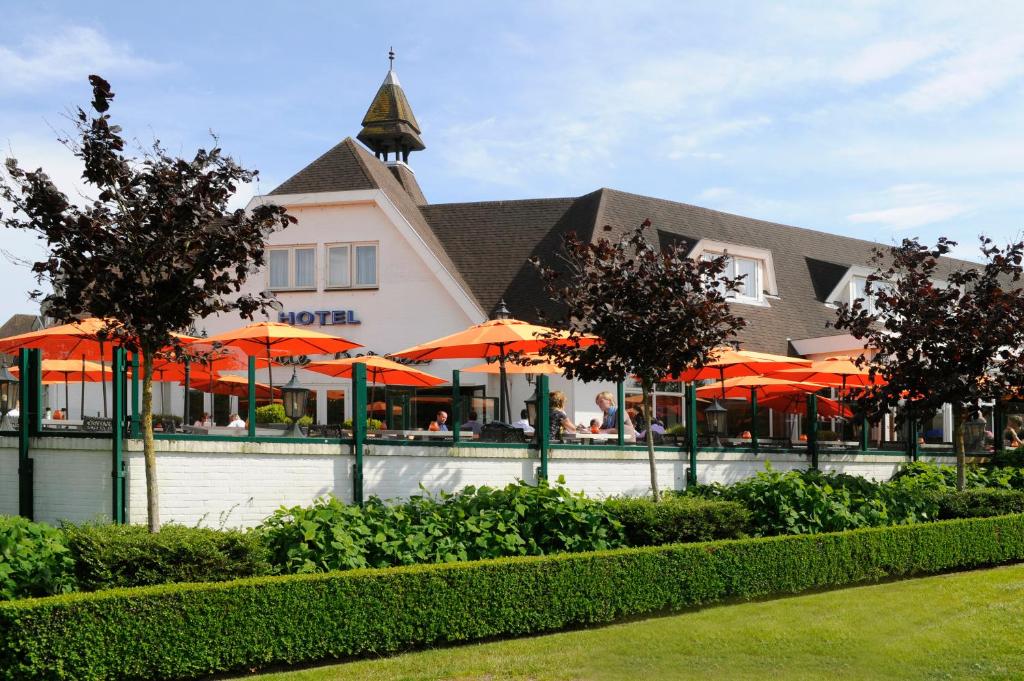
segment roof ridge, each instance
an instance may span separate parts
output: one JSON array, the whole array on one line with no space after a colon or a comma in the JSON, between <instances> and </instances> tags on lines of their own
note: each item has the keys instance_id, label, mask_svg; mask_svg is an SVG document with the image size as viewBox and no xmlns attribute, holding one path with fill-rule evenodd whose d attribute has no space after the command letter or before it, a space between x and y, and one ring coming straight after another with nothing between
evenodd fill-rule
<instances>
[{"instance_id":1,"label":"roof ridge","mask_svg":"<svg viewBox=\"0 0 1024 681\"><path fill-rule=\"evenodd\" d=\"M351 136L347 136L340 144L346 145L352 153L355 158L364 177L370 184L376 188L380 189L380 183L376 181L359 151L357 143Z\"/></svg>"},{"instance_id":2,"label":"roof ridge","mask_svg":"<svg viewBox=\"0 0 1024 681\"><path fill-rule=\"evenodd\" d=\"M559 201L574 201L579 200L583 196L563 196L559 197L553 197L514 199L479 201L473 201L463 202L457 201L427 204L428 207L447 206L477 206L516 203Z\"/></svg>"}]
</instances>

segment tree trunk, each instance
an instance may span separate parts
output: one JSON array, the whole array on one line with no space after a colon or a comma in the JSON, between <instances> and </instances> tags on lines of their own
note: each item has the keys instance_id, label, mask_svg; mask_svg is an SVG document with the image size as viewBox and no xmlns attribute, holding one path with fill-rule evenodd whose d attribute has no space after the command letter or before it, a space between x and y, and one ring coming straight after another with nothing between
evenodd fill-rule
<instances>
[{"instance_id":1,"label":"tree trunk","mask_svg":"<svg viewBox=\"0 0 1024 681\"><path fill-rule=\"evenodd\" d=\"M657 475L653 436L651 425L653 418L653 407L652 402L651 387L647 381L642 381L642 396L646 421L645 438L648 451L652 492L654 501L659 501L660 497ZM619 405L619 409L625 408L625 405Z\"/></svg>"},{"instance_id":2,"label":"tree trunk","mask_svg":"<svg viewBox=\"0 0 1024 681\"><path fill-rule=\"evenodd\" d=\"M963 428L964 420L964 410L961 404L953 404L953 411L954 425L953 438L954 450L956 458L957 479L956 484L958 490L961 491L965 488L965 469L966 465Z\"/></svg>"},{"instance_id":3,"label":"tree trunk","mask_svg":"<svg viewBox=\"0 0 1024 681\"><path fill-rule=\"evenodd\" d=\"M152 350L143 348L142 352L143 358L142 411L141 417L144 445L144 454L146 481L148 525L150 532L154 533L159 531L160 525L155 446L153 431L152 394L152 378L153 356Z\"/></svg>"}]
</instances>

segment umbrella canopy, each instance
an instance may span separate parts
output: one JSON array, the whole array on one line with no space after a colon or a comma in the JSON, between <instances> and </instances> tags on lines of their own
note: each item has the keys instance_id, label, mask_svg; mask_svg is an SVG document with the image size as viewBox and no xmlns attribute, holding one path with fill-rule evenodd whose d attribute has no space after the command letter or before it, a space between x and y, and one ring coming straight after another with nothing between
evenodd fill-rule
<instances>
[{"instance_id":1,"label":"umbrella canopy","mask_svg":"<svg viewBox=\"0 0 1024 681\"><path fill-rule=\"evenodd\" d=\"M728 348L722 348L715 351L709 361L702 366L690 369L679 375L665 379L665 381L677 381L686 382L702 380L716 380L723 381L728 378L763 375L786 369L798 369L811 366L812 362L804 359ZM791 380L805 380L793 376Z\"/></svg>"},{"instance_id":2,"label":"umbrella canopy","mask_svg":"<svg viewBox=\"0 0 1024 681\"><path fill-rule=\"evenodd\" d=\"M701 387L697 389L697 396L710 398L721 397L750 399L751 389L755 390L759 404L771 396L796 393L804 394L817 392L826 386L818 384L757 376L741 376Z\"/></svg>"},{"instance_id":3,"label":"umbrella canopy","mask_svg":"<svg viewBox=\"0 0 1024 681\"><path fill-rule=\"evenodd\" d=\"M275 322L257 322L204 339L200 343L212 345L216 343L226 347L236 347L247 355L255 356L276 357L298 355L322 355L348 351L362 345L336 336Z\"/></svg>"},{"instance_id":4,"label":"umbrella canopy","mask_svg":"<svg viewBox=\"0 0 1024 681\"><path fill-rule=\"evenodd\" d=\"M112 371L98 363L89 361L71 360L43 359L41 368L42 384L53 384L71 382L97 382L111 379ZM19 366L13 366L8 370L14 375L19 377Z\"/></svg>"},{"instance_id":5,"label":"umbrella canopy","mask_svg":"<svg viewBox=\"0 0 1024 681\"><path fill-rule=\"evenodd\" d=\"M191 387L200 391L209 393L244 397L248 397L248 378L230 375L213 378L203 378L192 382ZM272 393L274 398L280 397L281 392L279 388L272 388L266 384L256 383L256 398L261 399L269 399Z\"/></svg>"},{"instance_id":6,"label":"umbrella canopy","mask_svg":"<svg viewBox=\"0 0 1024 681\"><path fill-rule=\"evenodd\" d=\"M571 339L567 333L508 317L502 300L498 318L474 325L462 331L415 346L394 354L394 356L417 360L452 359L470 359L474 358L497 359L499 368L500 384L499 413L504 415L507 421L511 421L511 414L506 377L507 371L507 358L510 353L536 354L553 344L576 344L587 346L599 342L597 337L588 337Z\"/></svg>"},{"instance_id":7,"label":"umbrella canopy","mask_svg":"<svg viewBox=\"0 0 1024 681\"><path fill-rule=\"evenodd\" d=\"M89 318L77 322L55 326L9 337L0 339L0 353L13 353L21 349L40 349L45 357L60 359L110 360L115 343L105 337L106 333L117 326L116 322L93 318Z\"/></svg>"},{"instance_id":8,"label":"umbrella canopy","mask_svg":"<svg viewBox=\"0 0 1024 681\"><path fill-rule=\"evenodd\" d=\"M378 355L368 355L368 356L311 362L302 368L338 378L351 378L354 366L358 364L366 365L367 381L377 384L432 387L444 384L445 380Z\"/></svg>"},{"instance_id":9,"label":"umbrella canopy","mask_svg":"<svg viewBox=\"0 0 1024 681\"><path fill-rule=\"evenodd\" d=\"M562 374L564 370L556 364L548 362L536 362L538 363L528 365L514 364L516 363L506 364L505 369L507 374ZM477 365L463 370L464 372L471 373L500 374L500 365L497 363L490 362Z\"/></svg>"},{"instance_id":10,"label":"umbrella canopy","mask_svg":"<svg viewBox=\"0 0 1024 681\"><path fill-rule=\"evenodd\" d=\"M846 388L860 388L872 385L884 385L884 380L880 377L871 378L867 367L859 367L849 358L831 358L812 362L808 367L783 369L770 373L770 377L799 381L819 383L824 385L839 386L845 391Z\"/></svg>"},{"instance_id":11,"label":"umbrella canopy","mask_svg":"<svg viewBox=\"0 0 1024 681\"><path fill-rule=\"evenodd\" d=\"M807 400L805 394L792 393L788 394L770 396L758 405L782 412L807 416ZM819 396L817 400L817 410L819 418L853 418L853 413L850 408L839 404L837 401Z\"/></svg>"}]
</instances>

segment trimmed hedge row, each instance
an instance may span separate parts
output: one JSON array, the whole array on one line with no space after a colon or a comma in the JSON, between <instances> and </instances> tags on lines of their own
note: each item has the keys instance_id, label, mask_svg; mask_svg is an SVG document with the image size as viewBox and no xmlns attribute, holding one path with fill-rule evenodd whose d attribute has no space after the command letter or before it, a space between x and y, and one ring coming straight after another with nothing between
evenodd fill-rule
<instances>
[{"instance_id":1,"label":"trimmed hedge row","mask_svg":"<svg viewBox=\"0 0 1024 681\"><path fill-rule=\"evenodd\" d=\"M634 547L740 538L748 533L751 513L738 502L666 495L658 503L646 498L614 498L603 502L611 515L621 523L627 545Z\"/></svg>"},{"instance_id":2,"label":"trimmed hedge row","mask_svg":"<svg viewBox=\"0 0 1024 681\"><path fill-rule=\"evenodd\" d=\"M550 631L570 626L609 622L623 617L691 607L731 599L747 599L896 577L997 564L1024 559L1024 516L1017 515L803 536L790 536L452 564L243 579L234 582L146 587L0 603L0 679L157 679L194 678L215 673L368 654L386 654L417 646Z\"/></svg>"}]
</instances>

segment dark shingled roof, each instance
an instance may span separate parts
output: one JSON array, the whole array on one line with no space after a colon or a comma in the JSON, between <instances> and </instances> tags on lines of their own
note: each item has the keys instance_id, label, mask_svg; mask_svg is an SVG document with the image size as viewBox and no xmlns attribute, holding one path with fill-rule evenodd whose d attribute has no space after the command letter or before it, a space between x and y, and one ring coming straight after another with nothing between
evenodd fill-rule
<instances>
[{"instance_id":1,"label":"dark shingled roof","mask_svg":"<svg viewBox=\"0 0 1024 681\"><path fill-rule=\"evenodd\" d=\"M4 338L29 332L43 328L43 320L39 315L29 314L13 314L0 328L0 338Z\"/></svg>"},{"instance_id":2,"label":"dark shingled roof","mask_svg":"<svg viewBox=\"0 0 1024 681\"><path fill-rule=\"evenodd\" d=\"M556 313L543 291L539 277L527 260L535 255L555 266L563 235L573 231L583 238L617 239L649 218L652 222L649 237L662 244L681 241L692 248L701 238L772 251L779 296L768 296L766 306L736 304L736 309L749 322L739 339L746 349L785 354L790 352L789 341L837 334L828 325L836 315L824 302L851 265L867 265L878 243L749 218L686 204L603 188L582 197L420 205L421 193L410 194L386 165L349 138L275 189L271 194L380 188L486 314L504 298L515 317L534 320L538 310L545 314ZM965 262L945 258L939 276Z\"/></svg>"}]
</instances>

